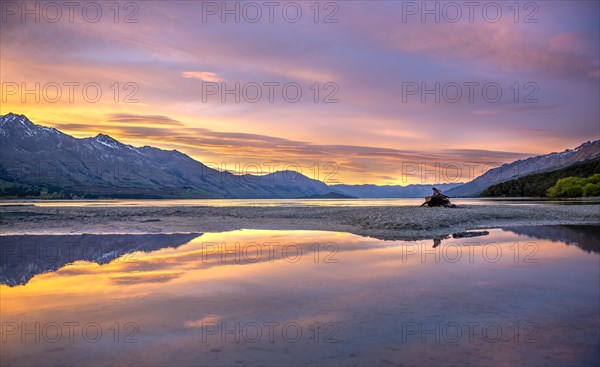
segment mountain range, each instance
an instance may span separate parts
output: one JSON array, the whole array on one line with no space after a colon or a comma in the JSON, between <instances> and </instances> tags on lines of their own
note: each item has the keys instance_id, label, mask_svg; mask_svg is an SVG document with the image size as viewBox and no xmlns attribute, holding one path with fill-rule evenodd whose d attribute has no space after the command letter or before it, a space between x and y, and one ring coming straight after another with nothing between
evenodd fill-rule
<instances>
[{"instance_id":1,"label":"mountain range","mask_svg":"<svg viewBox=\"0 0 600 367\"><path fill-rule=\"evenodd\" d=\"M108 135L102 134L87 138L75 138L56 129L34 124L26 116L10 113L0 116L0 188L9 188L18 185L41 188L50 193L90 198L99 197L122 198L271 198L334 197L332 193L359 198L393 198L422 197L430 194L432 185L422 184L403 186L352 185L328 185L293 171L280 171L264 175L236 175L227 171L216 170L176 150L165 150L148 146L136 147L122 143ZM453 196L475 196L491 185L535 172L541 172L559 168L600 156L600 141L588 142L573 150L539 156L517 161L491 170L468 183L456 183L435 185L447 194Z\"/></svg>"}]
</instances>

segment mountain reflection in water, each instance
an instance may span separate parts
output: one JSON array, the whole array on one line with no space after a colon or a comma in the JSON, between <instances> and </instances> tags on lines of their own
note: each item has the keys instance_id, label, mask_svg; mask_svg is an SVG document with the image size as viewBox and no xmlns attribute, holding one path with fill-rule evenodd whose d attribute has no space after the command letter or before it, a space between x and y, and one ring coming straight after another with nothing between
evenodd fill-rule
<instances>
[{"instance_id":1,"label":"mountain reflection in water","mask_svg":"<svg viewBox=\"0 0 600 367\"><path fill-rule=\"evenodd\" d=\"M177 247L188 242L202 234L150 234L134 235L130 234L110 235L97 235L93 234L75 235L28 235L0 236L0 284L6 284L10 286L23 285L36 275L54 271L76 261L85 261L106 264L120 257L137 251L149 252L168 247Z\"/></svg>"}]
</instances>

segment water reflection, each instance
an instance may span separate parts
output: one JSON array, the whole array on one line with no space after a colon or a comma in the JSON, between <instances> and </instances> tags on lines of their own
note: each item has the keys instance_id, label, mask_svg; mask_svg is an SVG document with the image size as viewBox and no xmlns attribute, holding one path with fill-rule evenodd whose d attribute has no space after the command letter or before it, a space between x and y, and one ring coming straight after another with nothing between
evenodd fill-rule
<instances>
[{"instance_id":1,"label":"water reflection","mask_svg":"<svg viewBox=\"0 0 600 367\"><path fill-rule=\"evenodd\" d=\"M108 250L101 258L82 259L28 279L25 285L14 273L8 278L13 282L0 285L2 320L2 362L11 365L299 365L377 365L394 364L423 365L577 365L597 363L598 347L600 272L597 253L586 253L558 241L526 236L514 230L492 230L484 237L440 239L434 250L434 240L414 242L384 241L343 233L308 231L262 231L249 230L153 239L152 247L132 247L116 256ZM130 239L121 244L142 242ZM40 263L26 262L24 268Z\"/></svg>"},{"instance_id":2,"label":"water reflection","mask_svg":"<svg viewBox=\"0 0 600 367\"><path fill-rule=\"evenodd\" d=\"M558 242L562 242L569 245L574 245L587 252L600 253L600 226L586 225L558 225L554 226L539 226L517 227L510 227L505 229L514 233L538 239L544 239Z\"/></svg>"},{"instance_id":3,"label":"water reflection","mask_svg":"<svg viewBox=\"0 0 600 367\"><path fill-rule=\"evenodd\" d=\"M128 254L138 251L149 252L167 247L176 247L189 242L202 234L181 234L103 235L86 234L82 235L46 235L0 236L0 284L6 284L12 286L25 284L36 275L58 270L67 264L82 260L99 264L106 264L118 258L126 258Z\"/></svg>"}]
</instances>

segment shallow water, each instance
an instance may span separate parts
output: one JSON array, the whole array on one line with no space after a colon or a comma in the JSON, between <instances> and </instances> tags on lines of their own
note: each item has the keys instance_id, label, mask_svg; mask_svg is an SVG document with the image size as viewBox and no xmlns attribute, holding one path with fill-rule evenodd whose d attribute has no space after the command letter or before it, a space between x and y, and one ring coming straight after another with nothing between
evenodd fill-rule
<instances>
[{"instance_id":1,"label":"shallow water","mask_svg":"<svg viewBox=\"0 0 600 367\"><path fill-rule=\"evenodd\" d=\"M64 201L56 200L10 200L0 201L0 207L5 206L24 205L68 207L86 207L90 206L111 207L146 206L159 207L196 206L223 207L234 206L266 207L275 206L285 207L308 206L333 206L337 207L360 206L419 206L424 202L424 198L389 198L377 199L364 198L360 199L209 199L145 200L68 200ZM551 200L536 198L453 198L452 203L459 205L540 205L547 204L580 205L599 204L600 200L594 198L582 200L575 199L569 200Z\"/></svg>"},{"instance_id":2,"label":"shallow water","mask_svg":"<svg viewBox=\"0 0 600 367\"><path fill-rule=\"evenodd\" d=\"M466 365L598 365L600 346L600 227L580 226L541 226L490 230L487 236L412 242L384 241L336 232L243 230L224 233L157 235L1 236L0 288L2 324L1 358L3 365L197 365L216 366L247 365L298 365L313 364L322 366L399 364L423 366Z\"/></svg>"}]
</instances>

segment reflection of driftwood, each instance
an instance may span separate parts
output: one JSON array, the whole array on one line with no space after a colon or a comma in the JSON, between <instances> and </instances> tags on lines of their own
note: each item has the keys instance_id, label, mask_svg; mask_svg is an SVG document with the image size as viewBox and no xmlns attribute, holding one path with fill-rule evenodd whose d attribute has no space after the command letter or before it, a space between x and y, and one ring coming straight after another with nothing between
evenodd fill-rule
<instances>
[{"instance_id":1,"label":"reflection of driftwood","mask_svg":"<svg viewBox=\"0 0 600 367\"><path fill-rule=\"evenodd\" d=\"M451 236L454 238L467 238L474 237L485 236L489 234L489 232L487 231L475 231L473 232L461 232L455 233Z\"/></svg>"},{"instance_id":2,"label":"reflection of driftwood","mask_svg":"<svg viewBox=\"0 0 600 367\"><path fill-rule=\"evenodd\" d=\"M466 238L484 236L489 235L489 231L474 231L470 232L458 232L451 235L452 238ZM433 241L433 248L436 248L441 245L442 240L446 239L450 237L450 235L446 235L438 238L434 238Z\"/></svg>"}]
</instances>

